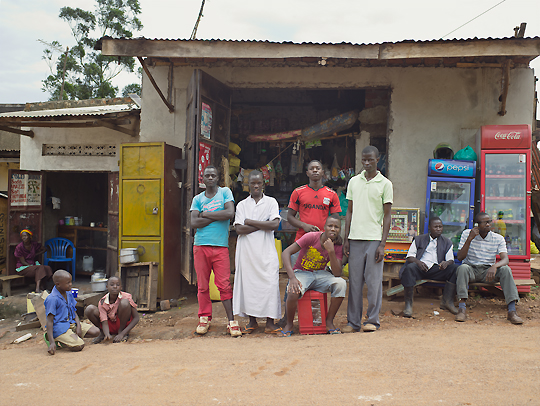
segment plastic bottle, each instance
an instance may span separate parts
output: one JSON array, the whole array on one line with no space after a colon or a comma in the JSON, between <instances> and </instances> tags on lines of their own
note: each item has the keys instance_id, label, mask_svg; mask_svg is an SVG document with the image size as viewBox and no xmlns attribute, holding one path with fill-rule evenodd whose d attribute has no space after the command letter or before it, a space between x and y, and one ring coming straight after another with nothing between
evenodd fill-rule
<instances>
[{"instance_id":1,"label":"plastic bottle","mask_svg":"<svg viewBox=\"0 0 540 406\"><path fill-rule=\"evenodd\" d=\"M494 224L494 232L498 233L504 237L506 236L506 225L503 220L504 215L504 211L499 211L497 215L498 219Z\"/></svg>"},{"instance_id":2,"label":"plastic bottle","mask_svg":"<svg viewBox=\"0 0 540 406\"><path fill-rule=\"evenodd\" d=\"M466 213L464 209L463 209L461 213L460 221L461 223L465 223L466 219Z\"/></svg>"},{"instance_id":3,"label":"plastic bottle","mask_svg":"<svg viewBox=\"0 0 540 406\"><path fill-rule=\"evenodd\" d=\"M311 300L312 313L313 325L316 326L321 326L322 324L322 318L320 306L320 300Z\"/></svg>"},{"instance_id":4,"label":"plastic bottle","mask_svg":"<svg viewBox=\"0 0 540 406\"><path fill-rule=\"evenodd\" d=\"M499 187L498 183L495 183L493 186L493 196L497 196L497 198L500 194Z\"/></svg>"}]
</instances>

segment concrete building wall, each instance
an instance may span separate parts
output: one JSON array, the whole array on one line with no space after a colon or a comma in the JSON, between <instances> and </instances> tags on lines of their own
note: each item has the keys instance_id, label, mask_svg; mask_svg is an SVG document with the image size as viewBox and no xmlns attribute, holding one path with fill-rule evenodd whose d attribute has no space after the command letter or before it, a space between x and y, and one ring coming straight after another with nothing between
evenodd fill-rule
<instances>
[{"instance_id":1,"label":"concrete building wall","mask_svg":"<svg viewBox=\"0 0 540 406\"><path fill-rule=\"evenodd\" d=\"M80 129L50 128L32 128L35 134L34 138L21 137L21 147L20 168L25 170L70 171L110 171L115 172L119 171L118 163L119 159L120 143L138 142L139 138L102 127ZM116 145L116 156L70 156L66 155L42 156L43 144L83 145Z\"/></svg>"},{"instance_id":2,"label":"concrete building wall","mask_svg":"<svg viewBox=\"0 0 540 406\"><path fill-rule=\"evenodd\" d=\"M0 162L0 191L8 192L8 183L9 179L8 175L10 169L19 169L19 163L13 162Z\"/></svg>"},{"instance_id":3,"label":"concrete building wall","mask_svg":"<svg viewBox=\"0 0 540 406\"><path fill-rule=\"evenodd\" d=\"M227 85L238 88L355 88L386 87L392 90L389 118L389 169L388 174L394 185L395 206L424 208L427 160L433 157L433 149L440 142L448 142L455 151L467 145L475 148L474 133L481 125L496 124L531 124L533 116L534 76L531 68L512 69L510 73L510 83L505 116L499 116L499 96L501 92L501 69L494 68L478 69L446 68L341 68L324 67L304 68L248 68L221 67L201 69ZM194 67L176 67L174 71L174 97L175 113L170 113L146 77L143 78L141 126L141 141L163 141L182 148L185 140L186 90ZM150 69L161 89L167 89L168 67L158 66ZM367 134L363 133L358 143L365 146ZM357 153L357 170L362 168Z\"/></svg>"}]
</instances>

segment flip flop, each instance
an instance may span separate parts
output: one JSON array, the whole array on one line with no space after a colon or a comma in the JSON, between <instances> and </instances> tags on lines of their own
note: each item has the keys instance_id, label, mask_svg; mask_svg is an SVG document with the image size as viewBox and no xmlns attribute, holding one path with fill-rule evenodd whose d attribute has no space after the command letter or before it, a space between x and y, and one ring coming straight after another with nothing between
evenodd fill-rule
<instances>
[{"instance_id":1,"label":"flip flop","mask_svg":"<svg viewBox=\"0 0 540 406\"><path fill-rule=\"evenodd\" d=\"M285 337L289 337L294 334L293 331L286 331L280 330L280 332L276 334L278 334L278 336Z\"/></svg>"},{"instance_id":2,"label":"flip flop","mask_svg":"<svg viewBox=\"0 0 540 406\"><path fill-rule=\"evenodd\" d=\"M47 333L44 333L44 340L48 348L50 345L50 343L47 337ZM63 344L57 341L55 341L56 347L57 349L62 348L63 348Z\"/></svg>"},{"instance_id":3,"label":"flip flop","mask_svg":"<svg viewBox=\"0 0 540 406\"><path fill-rule=\"evenodd\" d=\"M338 328L334 329L330 329L326 332L329 334L342 334L341 330Z\"/></svg>"},{"instance_id":4,"label":"flip flop","mask_svg":"<svg viewBox=\"0 0 540 406\"><path fill-rule=\"evenodd\" d=\"M272 334L279 335L282 330L282 328L280 327L278 328L273 330L269 329L265 329L265 333L268 334Z\"/></svg>"},{"instance_id":5,"label":"flip flop","mask_svg":"<svg viewBox=\"0 0 540 406\"><path fill-rule=\"evenodd\" d=\"M242 330L242 334L250 334L254 332L259 326L257 325L253 327L247 327L247 326Z\"/></svg>"}]
</instances>

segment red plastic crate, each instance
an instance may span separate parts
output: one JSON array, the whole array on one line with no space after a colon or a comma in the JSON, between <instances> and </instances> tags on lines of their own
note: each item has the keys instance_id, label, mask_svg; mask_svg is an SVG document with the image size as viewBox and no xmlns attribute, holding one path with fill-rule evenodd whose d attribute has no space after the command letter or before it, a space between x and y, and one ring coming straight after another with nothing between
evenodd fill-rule
<instances>
[{"instance_id":1,"label":"red plastic crate","mask_svg":"<svg viewBox=\"0 0 540 406\"><path fill-rule=\"evenodd\" d=\"M530 262L520 261L510 261L509 265L512 271L514 279L531 279L531 271ZM519 293L530 293L530 286L518 286L517 288Z\"/></svg>"},{"instance_id":2,"label":"red plastic crate","mask_svg":"<svg viewBox=\"0 0 540 406\"><path fill-rule=\"evenodd\" d=\"M531 271L530 262L520 261L510 261L509 265L511 269L513 277L516 280L527 279L531 279ZM518 293L530 293L530 286L517 286ZM496 288L501 289L498 285ZM481 289L485 291L484 287Z\"/></svg>"},{"instance_id":3,"label":"red plastic crate","mask_svg":"<svg viewBox=\"0 0 540 406\"><path fill-rule=\"evenodd\" d=\"M312 290L308 290L298 302L298 318L300 334L327 334L326 321L328 307L327 304L327 293L322 293ZM321 319L322 323L319 325L314 325L313 323L312 300L319 300Z\"/></svg>"}]
</instances>

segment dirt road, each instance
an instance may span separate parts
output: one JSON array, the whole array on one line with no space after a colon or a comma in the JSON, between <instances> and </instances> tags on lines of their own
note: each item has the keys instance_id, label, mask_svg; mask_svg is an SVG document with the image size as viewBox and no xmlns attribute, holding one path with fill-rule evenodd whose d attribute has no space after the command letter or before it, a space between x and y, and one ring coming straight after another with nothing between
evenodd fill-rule
<instances>
[{"instance_id":1,"label":"dirt road","mask_svg":"<svg viewBox=\"0 0 540 406\"><path fill-rule=\"evenodd\" d=\"M288 339L258 335L234 339L224 335L173 340L138 340L130 343L93 345L89 343L81 353L71 353L61 349L54 357L46 354L44 344L34 340L0 351L1 379L1 405L64 405L77 404L172 405L263 405L286 404L308 405L329 404L360 405L540 405L540 353L538 349L539 325L517 326L501 323L490 325L443 323L431 328L410 324L401 328L382 329L375 333L344 334L340 336L293 336Z\"/></svg>"},{"instance_id":2,"label":"dirt road","mask_svg":"<svg viewBox=\"0 0 540 406\"><path fill-rule=\"evenodd\" d=\"M507 323L504 301L497 297L472 295L468 302L469 321L456 324L451 314L438 308L437 291L420 290L415 298L413 320L394 316L393 311L403 309L402 297L390 302L385 296L381 313L382 328L377 332L336 335L300 336L296 325L295 334L288 339L265 335L262 327L252 335L234 339L226 335L226 319L221 303L213 303L214 318L209 333L202 338L194 334L197 318L197 299L190 294L180 307L165 312L141 313L141 322L131 331L129 343L93 345L89 339L83 351L77 354L60 349L55 356L48 356L42 334L38 329L29 330L33 335L32 339L18 345L9 343L25 333L15 331L17 310L7 317L7 305L27 306L24 293L0 301L6 320L0 320L0 405L28 405L37 406L113 404L130 405L264 405L286 404L307 405L331 404L336 405L540 405L540 288L536 287L518 303L518 313L526 322L521 327ZM346 325L346 299L336 317L336 326Z\"/></svg>"}]
</instances>

